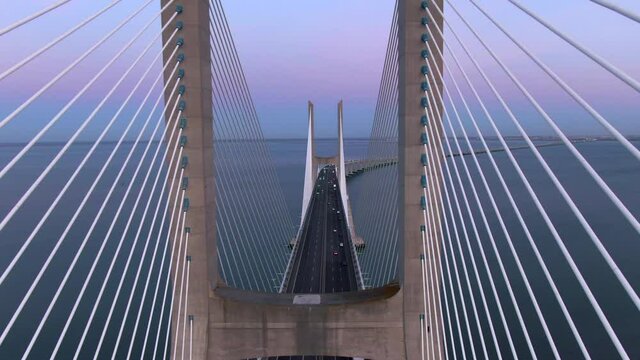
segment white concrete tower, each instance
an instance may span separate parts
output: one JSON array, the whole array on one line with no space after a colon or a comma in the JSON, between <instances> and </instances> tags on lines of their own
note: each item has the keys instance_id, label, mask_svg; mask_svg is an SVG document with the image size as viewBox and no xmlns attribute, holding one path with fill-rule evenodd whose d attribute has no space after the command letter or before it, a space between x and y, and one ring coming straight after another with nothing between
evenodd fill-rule
<instances>
[{"instance_id":1,"label":"white concrete tower","mask_svg":"<svg viewBox=\"0 0 640 360\"><path fill-rule=\"evenodd\" d=\"M338 171L340 192L348 228L351 230L351 222L350 211L346 180L346 173L345 162L344 149L343 126L343 101L341 100L338 104L338 141L339 145L338 156Z\"/></svg>"},{"instance_id":2,"label":"white concrete tower","mask_svg":"<svg viewBox=\"0 0 640 360\"><path fill-rule=\"evenodd\" d=\"M315 161L314 126L314 111L313 104L309 100L308 105L308 134L306 154L305 176L304 181L303 196L302 209L300 223L300 228L302 228L307 210L313 193L313 189L317 172L315 168Z\"/></svg>"}]
</instances>

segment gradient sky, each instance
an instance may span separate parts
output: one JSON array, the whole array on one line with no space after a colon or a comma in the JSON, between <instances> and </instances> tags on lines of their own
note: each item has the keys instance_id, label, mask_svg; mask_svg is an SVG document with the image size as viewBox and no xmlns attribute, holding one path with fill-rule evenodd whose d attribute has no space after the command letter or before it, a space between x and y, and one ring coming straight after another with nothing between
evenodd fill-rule
<instances>
[{"instance_id":1,"label":"gradient sky","mask_svg":"<svg viewBox=\"0 0 640 360\"><path fill-rule=\"evenodd\" d=\"M328 0L312 2L285 0L273 2L253 0L223 0L239 53L266 136L273 138L306 137L306 102L311 99L316 105L317 137L334 137L336 133L336 103L342 98L345 102L345 134L351 137L367 137L370 131L394 2L390 0L363 1ZM640 98L638 94L504 0L483 0L482 4L524 43L565 79L625 134L640 134L639 108ZM567 33L594 50L636 79L640 79L640 25L585 0L521 0L528 6ZM454 0L455 5L563 128L571 135L603 133L601 127L502 35L468 1ZM142 2L125 0L106 14L17 73L3 80L0 89L0 118L7 115ZM160 7L153 3L136 19L43 96L37 105L29 108L0 132L0 142L28 138L88 81ZM0 37L0 72L109 3L105 1L73 2L19 30ZM552 134L549 128L467 30L448 5L445 12L450 23L472 50L475 56L532 134ZM87 115L130 63L160 29L156 22L86 95L45 139L54 140L62 138ZM455 41L446 27L446 37L507 134L515 134L500 106ZM105 110L115 111L135 82L135 74L140 75L149 66L159 69L160 63L151 64L151 60L161 47L157 42L122 87L106 105ZM53 1L19 1L10 11L0 12L0 29ZM95 134L110 115L100 114L96 126L87 128L87 137ZM618 0L621 5L640 13L640 3L636 0ZM132 114L136 108L127 106L124 114ZM470 101L471 108L480 111L475 101ZM463 84L463 78L454 70L454 76ZM463 92L471 99L469 90L463 86ZM143 95L136 94L133 99L141 99ZM447 54L448 65L454 64ZM152 80L144 80L148 87Z\"/></svg>"}]
</instances>

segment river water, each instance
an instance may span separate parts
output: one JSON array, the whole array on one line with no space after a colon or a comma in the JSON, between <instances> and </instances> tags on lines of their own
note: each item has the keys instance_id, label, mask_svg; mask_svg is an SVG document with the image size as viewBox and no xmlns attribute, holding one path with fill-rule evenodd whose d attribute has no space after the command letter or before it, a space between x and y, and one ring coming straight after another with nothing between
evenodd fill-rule
<instances>
[{"instance_id":1,"label":"river water","mask_svg":"<svg viewBox=\"0 0 640 360\"><path fill-rule=\"evenodd\" d=\"M640 340L637 329L640 317L582 227L529 150L518 150L513 153L529 179L566 245L631 357L640 359ZM633 287L640 290L640 238L564 147L554 146L539 149ZM584 340L588 344L594 358L613 358L614 349L541 216L504 153L493 153L510 189ZM53 212L0 290L0 330L5 327L46 259L114 144L107 143L98 147L96 154ZM105 175L110 181L101 181L63 243L0 349L0 359L13 359L22 354L92 222L119 168L111 165ZM568 354L568 358L579 358L578 348L504 192L485 154L480 154L478 160L486 175L497 204L561 354ZM119 205L123 203L123 211L133 208L135 196L123 197L136 168L127 167L114 190L114 199L105 206L103 218L99 220L77 265L78 270L72 272L31 354L32 359L48 358L66 321L104 236ZM90 145L74 145L0 234L0 269L5 269L38 222ZM595 141L576 145L636 217L640 217L640 165L617 143L610 141ZM140 209L134 215L129 229L125 234L126 216L115 224L111 241L105 246L105 260L99 262L60 349L59 358L69 358L75 351L117 247L117 240L123 238L123 250L129 246L142 213ZM534 345L541 359L552 356L494 211L481 182L477 180L478 197L484 209L497 246ZM306 147L306 140L268 140L268 144L288 210L295 224L299 223ZM3 218L59 149L61 144L37 145L0 183L0 214ZM511 303L478 208L470 197L472 213L480 235L480 243L486 255L516 348L521 355L528 351ZM488 275L482 268L480 248L473 238L471 250L463 247L468 266L471 253L476 257L492 320L503 352L509 351L495 302L488 287ZM386 171L396 171L394 166L358 175L349 181L348 188L353 209L361 208L361 199L376 195L367 184ZM80 358L92 357L106 321L111 303L103 300L97 308L94 323L89 329ZM359 256L372 259L366 264L375 264L381 257L396 258L397 249L390 238L366 239L367 249ZM100 357L110 355L125 315L126 297L116 304ZM114 263L112 278L105 288L104 299L114 296L129 250L124 251ZM137 246L125 278L123 295L130 295L135 271L140 261L149 264L149 258L142 258L142 248ZM368 140L348 139L345 145L347 159L359 159L366 156ZM136 335L132 354L140 354L150 307L149 294L141 315L144 325ZM370 285L378 285L397 277L397 262L382 273L367 278ZM0 145L0 165L4 166L21 148L17 145ZM317 149L321 155L333 155L337 145L334 140L317 140ZM123 326L123 342L128 346L137 312L131 312ZM493 351L486 315L480 317L488 350ZM447 304L453 309L446 268L443 268ZM150 338L159 328L161 339L166 335L166 326L151 322ZM367 218L354 214L357 229L367 229ZM479 178L471 157L465 156L474 180ZM452 173L454 161L463 172L463 158L448 159ZM380 202L378 211L387 212L393 205ZM470 218L465 214L467 232L473 234ZM141 301L141 287L134 294L134 304ZM118 357L126 355L126 345L118 349ZM464 189L470 194L471 187L463 176ZM445 237L445 247L451 239L457 252L456 239ZM477 283L473 288L476 299L481 295ZM470 307L470 294L464 292L465 302ZM162 307L159 301L154 310L157 316ZM125 144L120 154L124 154L132 144ZM149 183L143 192L143 199L151 188ZM516 139L510 143L518 147L522 142ZM365 273L375 274L374 269L364 268ZM451 283L456 290L457 283L454 275ZM456 305L461 310L462 303L458 297ZM455 214L459 232L463 230ZM447 221L452 225L454 219L447 215ZM122 158L113 160L115 165L122 162ZM490 146L498 146L497 142L490 140ZM477 340L475 348L479 351L481 344ZM140 187L142 180L136 180L135 186ZM458 189L455 194L462 198L462 192ZM153 277L159 271L156 263ZM463 264L457 257L458 268Z\"/></svg>"}]
</instances>

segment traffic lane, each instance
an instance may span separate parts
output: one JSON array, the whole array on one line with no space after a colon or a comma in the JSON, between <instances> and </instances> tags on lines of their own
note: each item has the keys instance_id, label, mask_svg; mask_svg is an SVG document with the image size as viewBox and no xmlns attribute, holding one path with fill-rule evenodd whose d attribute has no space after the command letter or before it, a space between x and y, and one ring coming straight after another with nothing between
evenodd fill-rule
<instances>
[{"instance_id":1,"label":"traffic lane","mask_svg":"<svg viewBox=\"0 0 640 360\"><path fill-rule=\"evenodd\" d=\"M344 211L342 208L341 196L336 172L334 168L329 173L330 197L329 195L331 210L327 212L330 237L329 235L327 241L329 245L330 257L328 257L327 272L327 277L328 281L327 288L327 292L337 292L357 290L357 287L350 277L351 262L349 262L351 249L348 245L348 232L346 224L344 220ZM352 276L354 280L356 276Z\"/></svg>"},{"instance_id":2,"label":"traffic lane","mask_svg":"<svg viewBox=\"0 0 640 360\"><path fill-rule=\"evenodd\" d=\"M314 206L312 210L312 216L308 219L310 228L304 239L307 246L301 249L300 255L301 259L301 265L298 271L296 285L293 292L300 293L313 293L319 291L319 286L320 276L318 276L318 270L320 266L318 259L321 251L318 239L321 233L322 214L320 210L324 201L323 197L326 196L324 188L322 186L322 181L323 177L321 171L321 177L319 175L314 197L321 198L314 202Z\"/></svg>"},{"instance_id":3,"label":"traffic lane","mask_svg":"<svg viewBox=\"0 0 640 360\"><path fill-rule=\"evenodd\" d=\"M357 284L355 270L353 263L353 250L349 241L349 231L346 222L346 217L342 202L339 184L335 187L336 201L336 207L337 211L335 212L337 225L336 230L336 241L341 244L340 250L340 267L339 276L341 280L341 284L340 285L343 291L350 291L357 290Z\"/></svg>"},{"instance_id":4,"label":"traffic lane","mask_svg":"<svg viewBox=\"0 0 640 360\"><path fill-rule=\"evenodd\" d=\"M302 235L301 247L297 253L295 262L298 266L294 267L295 273L291 275L294 280L294 285L289 292L304 293L337 292L357 290L350 246L348 240L348 231L344 215L336 172L334 167L329 167L321 170L315 184L311 212L305 222L305 231Z\"/></svg>"},{"instance_id":5,"label":"traffic lane","mask_svg":"<svg viewBox=\"0 0 640 360\"><path fill-rule=\"evenodd\" d=\"M310 215L305 221L305 226L308 226L307 230L300 240L304 244L296 254L299 264L295 278L292 292L299 293L319 293L323 284L323 277L320 269L325 267L321 261L323 254L323 240L326 218L325 204L327 203L328 192L327 181L327 169L322 169L319 174L314 187L313 203Z\"/></svg>"},{"instance_id":6,"label":"traffic lane","mask_svg":"<svg viewBox=\"0 0 640 360\"><path fill-rule=\"evenodd\" d=\"M315 196L311 200L311 208L308 214L308 216L303 225L305 227L301 235L299 248L296 254L294 273L292 275L293 285L290 290L290 292L301 291L303 286L305 286L307 279L304 278L308 273L304 271L301 274L300 269L306 267L306 264L302 264L307 257L302 255L309 253L309 249L313 245L308 239L310 238L309 231L313 231L316 229L312 225L311 220L317 218L317 203L318 201Z\"/></svg>"},{"instance_id":7,"label":"traffic lane","mask_svg":"<svg viewBox=\"0 0 640 360\"><path fill-rule=\"evenodd\" d=\"M318 201L314 193L310 202L311 207L308 211L303 226L304 227L297 245L297 251L295 255L294 264L291 277L291 283L287 285L287 292L294 292L300 290L300 284L303 280L300 271L304 257L302 254L308 253L308 249L311 244L307 239L309 238L308 234L310 230L313 231L313 228L310 229L311 225L310 219L314 219L317 212L317 208L316 204Z\"/></svg>"}]
</instances>

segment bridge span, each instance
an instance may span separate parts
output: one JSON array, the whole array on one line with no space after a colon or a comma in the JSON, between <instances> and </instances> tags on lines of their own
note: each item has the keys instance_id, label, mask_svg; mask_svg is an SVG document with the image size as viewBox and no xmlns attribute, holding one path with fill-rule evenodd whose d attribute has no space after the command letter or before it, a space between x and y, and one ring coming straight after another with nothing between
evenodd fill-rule
<instances>
[{"instance_id":1,"label":"bridge span","mask_svg":"<svg viewBox=\"0 0 640 360\"><path fill-rule=\"evenodd\" d=\"M639 269L633 254L640 253L639 138L627 137L616 128L625 119L608 119L628 105L622 87L638 96L640 81L577 39L555 26L558 10L549 6L550 21L521 1L510 0L500 7L473 0L458 9L456 0L398 0L394 8L366 160L345 161L342 102L338 106L338 152L329 158L315 155L311 102L302 207L298 235L279 181L291 162L273 162L221 0L159 0L143 0L136 11L121 7L137 1L92 2L56 0L54 4L21 17L35 2L22 2L2 14L17 21L0 27L0 45L16 63L0 70L0 139L0 189L0 359L316 359L320 357L382 360L431 359L640 359L637 325L640 321ZM581 89L548 66L510 31L512 26L549 31L621 82ZM624 39L623 55L638 55L627 34L637 33L640 16L602 0L590 0L573 6L588 31L597 23L602 47L615 39ZM576 145L568 133L585 120L584 110L607 132L611 143ZM491 48L486 26L496 26L524 54L506 57ZM509 63L529 59L558 86L532 86L531 69ZM557 144L538 144L533 129L550 129ZM353 185L355 219L345 179L370 171ZM533 21L502 21L508 7ZM616 109L600 108L608 102L588 102L593 95L615 100ZM302 37L307 43L324 51L337 51L341 46L318 47L318 42ZM558 54L566 54L552 39L542 38ZM269 31L251 32L252 45ZM356 41L366 43L376 35L369 33ZM36 26L36 31L19 32L27 25ZM356 55L368 59L371 53L359 50ZM582 19L591 5L594 17ZM265 17L254 5L248 12ZM348 26L363 26L363 21L349 21ZM524 141L513 147L513 134ZM539 150L561 144L559 151ZM42 48L32 35L42 35Z\"/></svg>"},{"instance_id":2,"label":"bridge span","mask_svg":"<svg viewBox=\"0 0 640 360\"><path fill-rule=\"evenodd\" d=\"M349 231L341 199L341 194L335 167L327 166L320 171L316 180L313 194L304 220L300 238L295 250L289 283L285 285L286 292L293 293L316 293L352 291L359 289L356 278L356 267L355 256L350 245Z\"/></svg>"}]
</instances>

